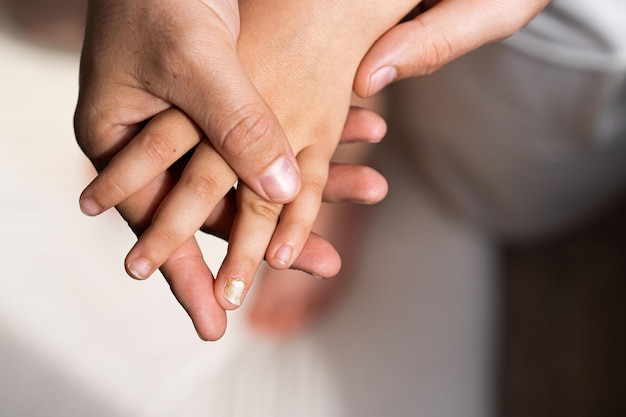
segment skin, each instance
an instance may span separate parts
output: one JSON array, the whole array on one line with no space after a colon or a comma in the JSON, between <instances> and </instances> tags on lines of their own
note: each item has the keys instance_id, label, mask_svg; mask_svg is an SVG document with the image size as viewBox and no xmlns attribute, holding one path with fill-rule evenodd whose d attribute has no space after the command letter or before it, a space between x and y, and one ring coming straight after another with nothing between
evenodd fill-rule
<instances>
[{"instance_id":1,"label":"skin","mask_svg":"<svg viewBox=\"0 0 626 417\"><path fill-rule=\"evenodd\" d=\"M238 3L234 0L194 0L183 2L172 0L151 0L144 2L131 2L123 0L89 0L85 36L81 60L80 94L75 117L75 127L78 143L99 170L140 130L140 124L169 108L178 107L197 124L218 152L247 184L259 195L270 201L283 203L293 199L300 187L299 170L293 153L278 121L256 90L241 65L236 49L240 26ZM100 201L97 196L86 194L82 200L83 210L94 216L107 208L106 201ZM266 172L281 157L291 169L271 175ZM291 188L279 189L270 186L282 176L284 184L291 184Z\"/></svg>"},{"instance_id":2,"label":"skin","mask_svg":"<svg viewBox=\"0 0 626 417\"><path fill-rule=\"evenodd\" d=\"M111 164L114 156L137 138L139 153L146 157L137 161L156 173L136 189L114 177L100 181L102 200L95 199L97 208L88 214L96 214L114 204L136 234L141 235L151 223L161 203L181 178L178 169L166 170L170 161L182 156L178 140L193 144L200 142L207 131L240 158L243 148L254 155L256 164L272 160L282 129L243 71L235 50L239 21L228 7L215 13L204 4L196 8L178 10L182 15L169 16L171 3L155 1L150 9L138 9L133 2L95 0L90 3L85 41L81 61L80 93L75 118L75 128L79 145L100 171ZM205 340L217 340L225 331L226 315L214 292L214 280L203 259L194 237L180 241L162 264L161 269L175 296L188 313L200 337ZM332 166L330 171L331 179L326 188L329 200L371 201L382 198L386 191L386 183L378 174L363 167ZM219 185L211 196L214 211L207 221L205 217L197 226L228 239L234 217L234 198L229 191L235 179L229 166L218 179ZM331 274L339 269L340 261L334 248L316 235L309 235L304 245L304 249L292 266L318 274ZM349 120L344 133L348 139L381 140L385 122L374 115L356 111L361 115ZM180 43L165 46L154 42L161 33L170 33L176 29L186 31ZM96 186L81 196L82 209L86 209L84 202L99 193ZM178 108L190 108L189 112L206 125L203 131L194 120ZM188 51L190 36L200 43L194 49L202 59ZM217 67L211 65L210 56L221 56ZM263 124L270 127L258 130L248 128ZM269 144L269 153L258 147L264 143ZM134 162L129 165L131 178L139 171L133 171ZM209 11L206 22L197 17ZM195 94L204 90L213 92L206 95ZM180 90L170 89L170 85L180 85ZM267 136L255 137L257 131ZM167 66L172 62L176 64L173 69ZM220 89L210 88L215 83ZM238 139L233 144L228 138ZM246 140L254 142L249 147ZM202 109L210 109L207 115Z\"/></svg>"},{"instance_id":3,"label":"skin","mask_svg":"<svg viewBox=\"0 0 626 417\"><path fill-rule=\"evenodd\" d=\"M328 19L327 10L312 2L246 2L241 5L242 28L237 46L242 63L259 92L274 111L290 138L292 147L302 168L304 186L294 202L285 207L264 201L245 183L240 183L237 192L238 212L235 218L227 256L217 276L215 294L223 294L228 281L234 279L244 282L246 291L265 254L273 266L284 268L290 267L306 243L321 203L320 197L328 176L328 163L335 149L348 113L353 77L359 62L373 41L400 17L402 12L375 15L383 21L374 23L370 9L360 7L358 3L328 2L333 19ZM155 211L151 222L127 257L127 271L137 278L144 278L160 265L201 226L203 221L216 207L215 191L220 189L219 182L230 188L236 177L207 141L201 141L175 186ZM98 186L122 200L138 187L128 187L127 176L115 174L135 162L130 172L136 177L152 168L139 165L141 154L156 153L158 161L170 147L175 159L195 144L191 120L176 110L158 113L141 131L132 132L137 136L115 156L96 182L83 192L82 201L97 195ZM290 255L285 261L276 256L277 250L286 245L290 247ZM217 298L223 308L230 309L238 307L225 297ZM145 272L136 267L137 260L148 267ZM174 136L178 139L175 144L162 139ZM363 15L363 19L351 19L356 11ZM329 276L337 271L321 271L320 275ZM259 34L272 34L264 37L259 48ZM334 80L320 88L321 80ZM291 40L301 38L309 41L300 43ZM273 235L278 244L269 243ZM412 7L405 1L404 10ZM276 77L284 72L290 76ZM346 20L353 25L341 25ZM284 69L285 61L291 65Z\"/></svg>"},{"instance_id":4,"label":"skin","mask_svg":"<svg viewBox=\"0 0 626 417\"><path fill-rule=\"evenodd\" d=\"M368 97L378 92L391 82L432 73L447 63L485 44L508 37L526 24L547 5L550 1L490 0L427 0L419 4L410 17L384 34L371 48L361 63L355 77L354 90L359 96ZM297 271L281 271L269 268L264 269L256 284L256 295L248 309L251 326L264 333L279 337L289 336L301 330L327 310L350 280L350 264L357 256L354 242L359 241L358 232L361 228L355 222L367 221L359 215L359 208L350 206L326 206L324 215L319 218L315 228L336 244L346 262L340 274L335 280L327 282L308 279ZM346 243L346 236L351 236L351 240Z\"/></svg>"},{"instance_id":5,"label":"skin","mask_svg":"<svg viewBox=\"0 0 626 417\"><path fill-rule=\"evenodd\" d=\"M192 237L175 250L162 266L161 271L168 282L174 295L190 317L200 338L204 340L217 340L222 336L226 328L226 317L225 310L218 301L220 294L214 293L214 277L204 261L196 240ZM386 189L386 181L378 173L366 167L338 164L332 164L329 168L330 175L324 191L324 200L333 203L344 201L366 201L373 197L372 191L379 192L379 198L385 197ZM137 234L141 234L152 220L159 206L178 181L178 174L176 168L162 172L147 185L118 205L118 210ZM335 248L316 234L310 234L303 249L292 267L316 274L335 273L340 267L340 260ZM384 122L372 112L355 111L348 117L341 141L350 142L360 141L375 142L381 139L384 132ZM235 214L235 194L231 192L219 202L211 215L202 224L202 230L225 239L229 239ZM195 132L197 141L203 140L200 132L190 124L188 134Z\"/></svg>"},{"instance_id":6,"label":"skin","mask_svg":"<svg viewBox=\"0 0 626 417\"><path fill-rule=\"evenodd\" d=\"M485 44L501 40L513 34L528 23L533 18L548 4L548 0L425 0L416 8L414 17L392 28L374 44L361 64L355 78L354 90L360 97L368 97L378 92L391 82L432 73L447 63Z\"/></svg>"},{"instance_id":7,"label":"skin","mask_svg":"<svg viewBox=\"0 0 626 417\"><path fill-rule=\"evenodd\" d=\"M322 83L329 80L334 81L334 87L342 87L345 81L342 75L349 74L353 77L356 74L354 81L354 88L357 93L363 96L371 95L383 87L390 82L399 79L431 72L435 69L458 56L485 43L499 39L511 33L522 25L532 17L543 6L548 2L544 1L527 2L511 1L491 1L483 2L476 0L465 3L465 8L462 2L451 0L444 0L440 2L424 2L427 7L423 7L426 12L421 13L414 20L395 27L376 42L361 64L358 72L355 70L361 55L363 56L372 43L389 27L393 25L398 18L408 11L412 5L404 4L408 2L399 2L393 4L372 2L365 5L354 2L346 2L339 4L339 9L337 2L329 2L324 4L325 7L319 7L319 2L314 3L312 2L276 2L266 1L262 6L257 2L242 2L242 28L250 27L254 27L254 22L256 17L256 23L260 25L257 29L251 30L249 32L243 31L243 34L248 33L250 38L240 38L237 47L242 58L243 66L251 75L252 81L268 104L275 111L276 116L287 132L294 150L299 159L316 160L327 159L332 152L333 146L329 145L318 150L316 149L310 150L310 144L315 142L310 140L311 134L308 135L308 141L299 139L303 137L307 138L307 133L298 133L298 111L295 112L296 116L289 114L289 96L289 92L284 93L286 88L281 90L281 87L289 86L299 93L307 92L306 88L303 88L302 79L298 80L298 76L297 72L301 69L297 64L306 63L306 60L302 60L299 54L305 51L308 53L309 62L315 62L316 58L328 66L317 64L316 68L327 68L329 67L334 69L343 68L343 70L335 73L320 73L320 78L305 78L309 83L304 82L304 87L308 86L310 90L311 81L316 81ZM311 203L298 205L295 201L293 205L293 210L289 210L289 205L283 210L282 206L268 205L264 202L258 205L255 201L259 195L264 196L263 192L258 190L258 186L253 178L248 184L249 181L244 180L245 185L240 188L239 205L240 215L234 220L236 225L235 232L231 237L231 250L229 250L230 262L228 256L224 265L220 271L220 276L228 278L229 277L241 275L242 271L234 271L234 259L247 259L252 260L245 267L244 275L251 271L256 269L253 265L260 263L259 248L264 246L263 242L267 241L270 233L270 228L273 231L280 213L282 226L280 225L268 247L267 253L270 254L269 259L272 263L271 251L277 245L282 244L289 239L284 237L291 235L291 230L297 229L294 226L286 227L287 222L283 223L283 219L289 218L291 212L295 213L302 210L306 213L307 208ZM152 109L153 114L157 114L173 104L175 104L182 108L193 108L205 110L211 107L207 105L195 103L190 99L189 104L185 106L185 100L164 100L160 99L151 101L147 100L142 103L144 105L148 104L148 107L139 106L131 108L130 114L135 114L139 116L132 120L123 120L123 123L113 126L95 122L95 126L100 126L100 133L104 125L104 130L113 131L118 135L118 140L110 142L101 148L95 145L95 150L90 147L99 141L92 138L84 141L83 148L97 166L103 167L110 160L111 156L116 154L121 149L140 131L139 121L147 120L150 116L146 117L145 109ZM127 201L117 207L123 212L132 212L132 216L126 215L127 218L132 217L141 217L140 221L130 222L132 225L136 223L143 227L134 226L138 230L143 230L152 219L151 214L154 215L156 207L161 200L165 197L174 184L173 182L168 183L167 186L154 186L155 179L149 186L135 192L130 200L134 199L139 195L146 193L146 189L151 189L152 191L150 198L144 197L142 201L135 204L131 204ZM191 89L184 88L180 91L186 91L188 96L193 97L194 87L207 87L203 91L211 91L211 85L205 84L194 84L194 78L190 74L197 76L199 74L197 66L192 63L191 70L187 70L179 72L175 71L171 71L166 67L157 65L157 70L165 70L160 73L155 74L154 72L145 78L143 87L138 88L139 92L132 90L131 95L135 94L141 99L145 98L141 89L160 82L160 77L165 79L171 83L164 82L161 84L172 85L171 81L175 80L178 82L182 81L182 85L191 86ZM192 270L188 267L194 263L189 261L187 256L180 257L176 256L179 250L187 245L186 240L181 247L168 258L162 269L166 276L176 274L177 269L171 266L174 257L176 268L183 270ZM245 138L250 132L254 133L270 131L275 134L275 129L266 127L276 125L271 121L267 123L256 123L254 117L252 123L243 123L243 126L247 128L241 130L245 133L233 136L238 139L240 145L246 141L241 138ZM318 138L326 133L337 132L337 126L341 126L341 123L335 123L335 119L338 120L345 116L345 112L340 111L330 115L333 122L322 126L308 126L312 131L317 133L314 137ZM214 122L219 126L219 117L214 114L212 119L209 111L209 118L203 113L198 118L198 112L190 111L191 119L195 121L199 118L201 128L205 133L209 132L209 139L213 137L210 133L215 131L215 127L211 127L209 123ZM207 323L206 318L210 316L202 312L202 308L198 307L193 303L186 303L178 296L179 300L190 314L198 329L198 322L203 329L202 323ZM250 226L259 222L259 214L264 214L266 217L266 224L258 240L254 245L249 245L244 237L250 235ZM288 72L289 76L285 78L291 82L284 85L276 85L277 78L273 77L274 85L270 76L276 74L268 69L273 67L278 70L284 70L283 74ZM318 162L313 162L307 170L314 173L311 177L326 179L318 174L322 172L324 165ZM179 43L186 46L190 45L194 46L193 51L198 52L202 55L203 51L194 41L201 45L202 39L198 40L201 36L192 37L183 39L193 41L190 43L183 42ZM332 107L327 100L320 100L319 102L302 100L309 106L302 105L305 114L307 110L314 109L316 107L308 107L315 105ZM305 233L301 233L294 232L297 242L291 242L297 248L303 246L303 240L306 241L307 232L310 228L305 227ZM180 53L182 48L178 48L179 55L174 54L174 60L172 61L166 59L165 62L172 62L180 64L189 64L189 59L185 61L186 53ZM174 294L194 293L188 289L194 286L187 284L181 285L173 285ZM86 111L83 109L88 106L82 106L84 113L77 111L77 119L84 120L90 120L85 115L90 115L97 118L92 112ZM232 152L240 157L240 161L248 162L245 158L241 157L242 151L249 149L245 146L232 146L240 153ZM256 209L257 216L247 218L241 215L247 206L254 213ZM219 277L216 283L216 295L223 291L224 280ZM375 76L379 69L386 67L392 67L393 71L386 71L385 77ZM232 103L229 103L228 93L232 93L234 91L228 91L224 96L223 104L232 108ZM336 139L337 135L329 134L325 139L332 144L336 144ZM504 20L493 19L494 13L499 11L503 13ZM223 154L223 144L228 141L218 141L217 150ZM283 47L286 45L294 45L299 44L301 48L287 49L286 53ZM333 103L339 103L338 109L347 108L347 100L343 103L339 100ZM255 45L258 47L259 44L264 46L259 49L250 49L246 52L246 45ZM319 201L320 189L320 183L318 183L318 188L312 193L316 196L316 201ZM220 300L218 295L218 303L226 308L233 308L223 301L225 300ZM259 61L259 56L267 60L267 66L263 65L258 65ZM77 133L81 132L80 126L90 125L86 121L84 124L77 122ZM139 247L150 247L150 242L140 241ZM306 222L311 223L314 217L310 214L306 214L307 220ZM174 88L169 92L166 87L166 97L173 96ZM393 13L385 14L388 10L401 11L397 16ZM295 42L289 42L294 39L302 39L306 42L301 43ZM247 253L241 248L247 246L253 248ZM92 95L98 95L93 91L99 91L97 84L91 92ZM279 268L288 266L288 264L273 264ZM274 12L277 10L287 12L285 13L263 13L270 11ZM372 22L370 18L374 16L379 19L378 22ZM310 196L303 200L311 202L315 200ZM248 189L257 190L256 194L248 192ZM313 49L302 48L302 45L307 46L312 46ZM317 208L308 212L317 214ZM424 40L424 42L416 42L414 38ZM247 178L246 174L240 174L240 178ZM354 24L343 25L347 20ZM184 65L180 65L175 68L188 68ZM85 96L90 96L89 88L84 89L88 91ZM314 39L320 43L305 41ZM173 205L182 205L182 199L177 203ZM292 72L285 71L285 63L289 63L286 69ZM253 106L250 108L259 109L263 106L258 107ZM290 262L296 257L293 253ZM216 137L224 137L224 135L217 134ZM195 248L193 251L189 251L186 253L197 252ZM336 40L341 40L346 41L345 44ZM339 88L335 91L343 91L343 88ZM196 152L207 147L200 147ZM147 210L146 205L151 207L151 210ZM313 31L305 30L310 28L313 27ZM215 227L209 227L210 230L215 230ZM468 25L466 20L474 24ZM313 24L310 26L306 26L308 22ZM480 28L484 26L488 28L484 30ZM354 55L350 53L346 53L346 51L354 52ZM115 103L119 107L123 107L119 103ZM337 113L342 117L334 117ZM306 184L314 184L314 180ZM79 109L81 109L81 103L79 100ZM183 106L178 105L178 102L183 103ZM244 253L242 258L238 253ZM274 4L276 9L269 6ZM241 124L235 123L236 126L242 126ZM260 72L260 68L267 69ZM238 230L243 231L238 234L236 232ZM251 165L243 163L242 165L251 166ZM128 195L123 192L119 195ZM138 213L143 213L143 216L139 216ZM249 286L250 280L245 283ZM427 45L417 47L414 45ZM273 158L260 158L264 160ZM311 119L316 119L314 114ZM348 15L351 19L345 19ZM184 27L188 27L186 21ZM156 62L160 62L157 56ZM87 59L87 67L90 64ZM296 132L292 136L292 130ZM256 142L265 143L262 140ZM237 162L233 166L238 167ZM219 206L213 206L217 208L219 212ZM238 85L236 81L232 84ZM227 138L234 137L226 135ZM467 15L472 18L467 19ZM486 25L481 26L481 22ZM337 30L338 26L342 30ZM204 60L203 64L208 64ZM337 74L337 78L332 76ZM142 120L140 116L145 116ZM94 136L98 139L98 134ZM198 160L203 161L198 156ZM200 171L196 171L195 176ZM214 213L211 217L216 217ZM494 20L498 23L493 24ZM362 44L358 41L363 40ZM257 180L260 176L256 175ZM101 78L107 78L102 75ZM307 72L305 67L304 73ZM300 100L303 96L298 97ZM466 21L462 21L464 17ZM380 26L376 25L380 22ZM85 85L89 85L88 81ZM133 88L137 88L134 84ZM192 165L200 165L195 163ZM162 257L166 255L158 255ZM352 78L349 82L352 83ZM110 107L115 108L115 105ZM116 113L112 110L111 113ZM219 115L224 117L224 114ZM226 207L230 204L225 204ZM206 176L203 178L210 178ZM301 30L305 27L304 31ZM262 109L259 114L264 110ZM81 86L81 92L83 91ZM88 135L83 137L89 137ZM218 204L225 205L223 203Z\"/></svg>"}]
</instances>

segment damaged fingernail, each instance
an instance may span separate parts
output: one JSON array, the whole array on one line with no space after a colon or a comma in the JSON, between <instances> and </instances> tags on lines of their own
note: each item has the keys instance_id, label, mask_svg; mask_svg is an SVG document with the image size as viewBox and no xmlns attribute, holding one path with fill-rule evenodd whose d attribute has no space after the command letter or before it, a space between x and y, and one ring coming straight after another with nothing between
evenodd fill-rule
<instances>
[{"instance_id":1,"label":"damaged fingernail","mask_svg":"<svg viewBox=\"0 0 626 417\"><path fill-rule=\"evenodd\" d=\"M227 283L223 293L224 298L232 304L237 306L241 305L243 297L245 285L244 281L238 279L230 278Z\"/></svg>"}]
</instances>

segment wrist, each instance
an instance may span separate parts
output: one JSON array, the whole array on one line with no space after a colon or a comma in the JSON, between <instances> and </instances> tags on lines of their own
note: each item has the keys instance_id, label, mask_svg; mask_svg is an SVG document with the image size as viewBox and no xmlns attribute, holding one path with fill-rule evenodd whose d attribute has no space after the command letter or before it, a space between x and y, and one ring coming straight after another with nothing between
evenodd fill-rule
<instances>
[{"instance_id":1,"label":"wrist","mask_svg":"<svg viewBox=\"0 0 626 417\"><path fill-rule=\"evenodd\" d=\"M258 45L263 45L263 49L276 56L281 54L307 56L312 61L332 62L345 68L348 64L356 69L357 65L373 43L387 30L393 26L414 7L416 0L372 0L365 2L361 0L275 0L256 1L240 0L241 30L239 48L244 58L259 53L246 51L246 44L257 50Z\"/></svg>"}]
</instances>

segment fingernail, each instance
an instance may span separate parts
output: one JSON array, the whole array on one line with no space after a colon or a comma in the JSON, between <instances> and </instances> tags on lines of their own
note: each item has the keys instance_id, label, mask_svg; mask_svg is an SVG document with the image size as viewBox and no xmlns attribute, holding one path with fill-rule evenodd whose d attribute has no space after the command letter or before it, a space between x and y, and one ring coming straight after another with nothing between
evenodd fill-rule
<instances>
[{"instance_id":1,"label":"fingernail","mask_svg":"<svg viewBox=\"0 0 626 417\"><path fill-rule=\"evenodd\" d=\"M280 263L281 265L288 266L290 263L293 252L293 250L291 246L287 245L282 245L275 251L274 255L274 259Z\"/></svg>"},{"instance_id":2,"label":"fingernail","mask_svg":"<svg viewBox=\"0 0 626 417\"><path fill-rule=\"evenodd\" d=\"M368 95L373 95L381 90L396 79L398 75L396 67L390 66L386 66L380 68L373 73L370 79L370 86Z\"/></svg>"},{"instance_id":3,"label":"fingernail","mask_svg":"<svg viewBox=\"0 0 626 417\"><path fill-rule=\"evenodd\" d=\"M223 295L225 299L234 305L240 306L242 301L245 284L243 280L230 278L227 283Z\"/></svg>"},{"instance_id":4,"label":"fingernail","mask_svg":"<svg viewBox=\"0 0 626 417\"><path fill-rule=\"evenodd\" d=\"M87 197L79 201L81 211L86 215L91 216L95 216L101 213L101 208L94 199Z\"/></svg>"},{"instance_id":5,"label":"fingernail","mask_svg":"<svg viewBox=\"0 0 626 417\"><path fill-rule=\"evenodd\" d=\"M261 184L264 190L269 197L274 200L282 200L289 199L294 196L297 192L299 180L298 173L287 157L281 157L273 163L261 177Z\"/></svg>"},{"instance_id":6,"label":"fingernail","mask_svg":"<svg viewBox=\"0 0 626 417\"><path fill-rule=\"evenodd\" d=\"M149 277L152 271L152 267L150 263L145 259L141 258L137 258L132 260L128 262L127 268L130 273L134 278L143 280Z\"/></svg>"}]
</instances>

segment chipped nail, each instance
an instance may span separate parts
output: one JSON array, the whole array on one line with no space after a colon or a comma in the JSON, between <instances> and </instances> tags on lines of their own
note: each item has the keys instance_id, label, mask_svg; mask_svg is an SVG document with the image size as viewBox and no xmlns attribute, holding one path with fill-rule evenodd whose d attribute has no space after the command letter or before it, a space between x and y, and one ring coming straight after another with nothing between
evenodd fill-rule
<instances>
[{"instance_id":1,"label":"chipped nail","mask_svg":"<svg viewBox=\"0 0 626 417\"><path fill-rule=\"evenodd\" d=\"M238 306L240 306L242 302L245 285L244 281L237 279L230 278L227 283L223 293L224 298L232 304Z\"/></svg>"}]
</instances>

